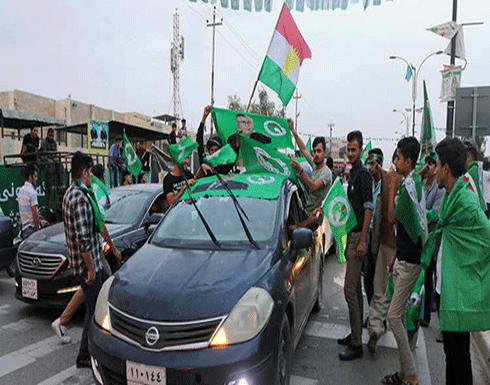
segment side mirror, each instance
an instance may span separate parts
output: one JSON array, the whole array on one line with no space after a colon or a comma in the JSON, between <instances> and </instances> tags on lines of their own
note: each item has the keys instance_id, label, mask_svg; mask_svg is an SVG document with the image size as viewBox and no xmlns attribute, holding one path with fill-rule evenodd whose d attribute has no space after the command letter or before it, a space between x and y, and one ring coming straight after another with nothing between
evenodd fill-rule
<instances>
[{"instance_id":1,"label":"side mirror","mask_svg":"<svg viewBox=\"0 0 490 385\"><path fill-rule=\"evenodd\" d=\"M143 226L148 227L151 225L155 225L158 224L163 217L163 214L159 213L152 213L150 217L146 218L143 223Z\"/></svg>"},{"instance_id":2,"label":"side mirror","mask_svg":"<svg viewBox=\"0 0 490 385\"><path fill-rule=\"evenodd\" d=\"M312 245L313 241L312 230L307 228L299 228L295 230L294 230L291 236L291 250L298 250L304 248L308 248Z\"/></svg>"}]
</instances>

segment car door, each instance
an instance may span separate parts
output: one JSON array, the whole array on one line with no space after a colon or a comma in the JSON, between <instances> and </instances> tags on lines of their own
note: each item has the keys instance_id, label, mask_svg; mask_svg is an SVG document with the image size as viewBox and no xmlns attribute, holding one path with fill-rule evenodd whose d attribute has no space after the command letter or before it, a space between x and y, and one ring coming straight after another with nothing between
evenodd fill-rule
<instances>
[{"instance_id":1,"label":"car door","mask_svg":"<svg viewBox=\"0 0 490 385\"><path fill-rule=\"evenodd\" d=\"M314 294L313 285L312 251L314 247L306 249L301 249L296 251L290 250L290 236L289 231L286 231L287 243L288 250L286 251L292 262L292 266L290 271L288 280L291 284L296 307L295 312L295 321L296 331L300 330L306 321L308 316L312 298ZM303 218L301 214L302 209L296 189L290 196L287 209L285 212L288 217L286 219L287 226L299 223ZM294 257L290 253L295 253Z\"/></svg>"}]
</instances>

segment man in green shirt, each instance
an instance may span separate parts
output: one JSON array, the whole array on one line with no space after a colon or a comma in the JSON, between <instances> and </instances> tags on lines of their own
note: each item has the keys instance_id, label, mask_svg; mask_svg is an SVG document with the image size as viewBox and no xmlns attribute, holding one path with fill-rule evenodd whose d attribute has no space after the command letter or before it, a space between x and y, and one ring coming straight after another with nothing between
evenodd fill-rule
<instances>
[{"instance_id":1,"label":"man in green shirt","mask_svg":"<svg viewBox=\"0 0 490 385\"><path fill-rule=\"evenodd\" d=\"M325 159L327 155L325 137L316 137L313 142L312 156L308 151L304 143L299 136L294 128L293 120L289 118L289 127L303 155L312 167L313 171L310 178L302 167L295 159L291 159L291 165L298 173L299 177L309 191L308 199L305 207L306 211L309 216L307 219L296 225L291 225L289 229L291 231L299 227L307 227L314 230L322 223L323 219L322 203L326 196L332 184L332 175L330 169L326 166Z\"/></svg>"}]
</instances>

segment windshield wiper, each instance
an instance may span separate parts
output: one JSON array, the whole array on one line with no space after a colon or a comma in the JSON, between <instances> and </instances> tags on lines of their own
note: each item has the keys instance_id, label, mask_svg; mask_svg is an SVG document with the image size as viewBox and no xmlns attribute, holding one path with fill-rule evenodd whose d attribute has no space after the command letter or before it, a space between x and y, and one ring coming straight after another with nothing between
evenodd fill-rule
<instances>
[{"instance_id":1,"label":"windshield wiper","mask_svg":"<svg viewBox=\"0 0 490 385\"><path fill-rule=\"evenodd\" d=\"M189 194L190 199L200 218L212 241L220 248L221 248L221 244L220 243L216 238L214 234L199 209L195 200L192 196L190 189L190 186L183 170L181 164L177 164L180 172L184 179L186 184L188 194Z\"/></svg>"},{"instance_id":2,"label":"windshield wiper","mask_svg":"<svg viewBox=\"0 0 490 385\"><path fill-rule=\"evenodd\" d=\"M260 249L259 245L257 243L253 238L242 216L242 213L249 222L249 219L241 205L239 203L236 197L231 190L227 184L225 180L223 180L219 174L213 166L209 165L217 177L219 181L225 188L230 197L231 197L238 215L243 228L249 241L255 248Z\"/></svg>"}]
</instances>

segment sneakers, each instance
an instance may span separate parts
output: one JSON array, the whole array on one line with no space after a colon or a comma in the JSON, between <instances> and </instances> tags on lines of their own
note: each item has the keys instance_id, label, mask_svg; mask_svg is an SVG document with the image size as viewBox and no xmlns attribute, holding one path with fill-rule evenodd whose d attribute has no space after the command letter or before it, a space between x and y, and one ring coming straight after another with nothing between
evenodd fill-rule
<instances>
[{"instance_id":1,"label":"sneakers","mask_svg":"<svg viewBox=\"0 0 490 385\"><path fill-rule=\"evenodd\" d=\"M60 320L58 317L51 325L55 333L61 340L62 344L67 344L71 342L72 340L70 336L68 336L66 327L60 324Z\"/></svg>"}]
</instances>

